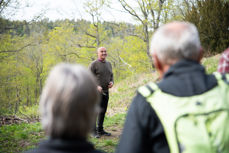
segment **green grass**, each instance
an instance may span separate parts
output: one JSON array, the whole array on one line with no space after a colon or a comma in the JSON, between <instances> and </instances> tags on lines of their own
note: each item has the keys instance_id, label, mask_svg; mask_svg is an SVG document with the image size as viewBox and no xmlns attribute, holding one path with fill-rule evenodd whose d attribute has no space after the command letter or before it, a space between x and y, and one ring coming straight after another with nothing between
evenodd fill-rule
<instances>
[{"instance_id":1,"label":"green grass","mask_svg":"<svg viewBox=\"0 0 229 153\"><path fill-rule=\"evenodd\" d=\"M25 123L19 124L5 125L0 127L0 153L17 153L25 151L36 147L41 140L45 138L44 132L43 131L39 122L35 123L29 123L31 124ZM114 116L105 118L104 125L108 131L112 133L112 137L105 137L105 136L99 139L94 138L90 137L89 141L94 144L97 149L106 151L107 152L114 152L116 146L119 140L119 136L121 132L125 118L125 114L124 114L118 113L120 114L115 114Z\"/></svg>"},{"instance_id":2,"label":"green grass","mask_svg":"<svg viewBox=\"0 0 229 153\"><path fill-rule=\"evenodd\" d=\"M152 74L153 73L142 73L144 74L140 74L132 76L131 76L115 84L113 88L111 88L110 95L109 106L109 110L107 114L109 116L113 116L113 114L122 113L126 113L127 109L128 110L130 103L132 100L136 92L137 88L151 81L155 81L158 77L156 73Z\"/></svg>"},{"instance_id":3,"label":"green grass","mask_svg":"<svg viewBox=\"0 0 229 153\"><path fill-rule=\"evenodd\" d=\"M109 117L106 117L104 123L105 130L112 133L112 136L109 137L103 136L99 139L93 138L91 137L89 140L94 144L97 149L105 151L109 153L110 153L114 152L117 145L118 144L121 133L122 128L125 120L126 113L118 113L113 116Z\"/></svg>"},{"instance_id":4,"label":"green grass","mask_svg":"<svg viewBox=\"0 0 229 153\"><path fill-rule=\"evenodd\" d=\"M5 125L0 127L0 152L3 153L13 153L22 152L29 149L30 148L32 148L36 146L40 140L40 139L44 137L44 132L42 132L42 129L40 123L36 122L38 123L30 123L32 124L25 123L19 124Z\"/></svg>"},{"instance_id":5,"label":"green grass","mask_svg":"<svg viewBox=\"0 0 229 153\"><path fill-rule=\"evenodd\" d=\"M112 133L112 136L108 137L103 136L99 139L89 137L89 141L93 143L97 149L110 153L114 152L119 140L120 135L122 131L123 126L125 119L126 113L138 87L139 87L151 81L155 81L158 77L156 73L145 73L143 74L138 74L127 78L121 81L115 83L114 87L110 90L110 97L108 109L106 117L104 123L105 130ZM22 152L31 148L36 147L40 140L45 138L44 133L41 127L40 123L31 123L29 124L25 123L20 124L6 125L0 127L0 153L15 153ZM211 73L217 70L218 61L220 56L218 55L212 57L203 59L202 62L206 67L206 72ZM37 113L36 109L39 106L34 106L33 109L26 108L21 108L21 112L20 117L27 116L31 117L36 118L38 113Z\"/></svg>"},{"instance_id":6,"label":"green grass","mask_svg":"<svg viewBox=\"0 0 229 153\"><path fill-rule=\"evenodd\" d=\"M120 128L121 128L124 122L125 116L127 114L123 113L117 113L119 114L115 114L115 115L111 117L107 117L106 115L104 125L106 127L112 127L116 126Z\"/></svg>"},{"instance_id":7,"label":"green grass","mask_svg":"<svg viewBox=\"0 0 229 153\"><path fill-rule=\"evenodd\" d=\"M89 140L95 145L96 149L104 151L108 153L112 153L115 152L115 149L119 141L119 139L117 138L105 138L103 137L99 139L93 138Z\"/></svg>"}]
</instances>

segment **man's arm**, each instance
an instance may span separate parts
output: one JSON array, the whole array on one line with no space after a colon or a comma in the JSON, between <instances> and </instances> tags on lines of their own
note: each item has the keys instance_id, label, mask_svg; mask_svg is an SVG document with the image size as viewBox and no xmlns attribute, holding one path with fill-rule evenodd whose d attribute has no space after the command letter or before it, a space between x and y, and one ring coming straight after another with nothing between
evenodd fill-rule
<instances>
[{"instance_id":1,"label":"man's arm","mask_svg":"<svg viewBox=\"0 0 229 153\"><path fill-rule=\"evenodd\" d=\"M113 77L113 73L112 71L111 78L111 79L109 83L108 88L112 88L114 83Z\"/></svg>"},{"instance_id":2,"label":"man's arm","mask_svg":"<svg viewBox=\"0 0 229 153\"><path fill-rule=\"evenodd\" d=\"M111 74L110 81L108 87L108 88L112 88L114 83L113 73L112 68L112 66L110 62Z\"/></svg>"},{"instance_id":3,"label":"man's arm","mask_svg":"<svg viewBox=\"0 0 229 153\"><path fill-rule=\"evenodd\" d=\"M111 78L110 82L114 83L113 74L113 73L112 71Z\"/></svg>"},{"instance_id":4,"label":"man's arm","mask_svg":"<svg viewBox=\"0 0 229 153\"><path fill-rule=\"evenodd\" d=\"M95 62L93 62L89 65L89 69L96 78L96 73ZM102 90L102 87L98 85L97 88L97 89L101 94Z\"/></svg>"}]
</instances>

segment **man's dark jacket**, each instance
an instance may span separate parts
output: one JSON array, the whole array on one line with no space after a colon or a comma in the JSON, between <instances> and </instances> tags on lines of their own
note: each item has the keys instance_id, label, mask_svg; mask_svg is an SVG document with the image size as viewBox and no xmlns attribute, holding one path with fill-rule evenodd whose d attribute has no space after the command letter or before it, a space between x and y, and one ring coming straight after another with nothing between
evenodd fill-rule
<instances>
[{"instance_id":1,"label":"man's dark jacket","mask_svg":"<svg viewBox=\"0 0 229 153\"><path fill-rule=\"evenodd\" d=\"M120 143L116 151L118 153L168 153L170 152L163 128L161 123L155 112L151 106L146 100L143 96L138 93L133 100L128 112L122 136L121 135ZM214 75L207 75L203 66L198 63L194 61L182 60L171 66L169 70L165 73L162 80L158 84L159 88L164 92L175 96L182 97L187 97L201 94L211 89L217 85L217 81Z\"/></svg>"},{"instance_id":2,"label":"man's dark jacket","mask_svg":"<svg viewBox=\"0 0 229 153\"><path fill-rule=\"evenodd\" d=\"M25 153L104 153L94 149L93 145L88 142L87 141L83 139L71 140L53 139L49 139L44 141L39 144L38 148L31 150Z\"/></svg>"}]
</instances>

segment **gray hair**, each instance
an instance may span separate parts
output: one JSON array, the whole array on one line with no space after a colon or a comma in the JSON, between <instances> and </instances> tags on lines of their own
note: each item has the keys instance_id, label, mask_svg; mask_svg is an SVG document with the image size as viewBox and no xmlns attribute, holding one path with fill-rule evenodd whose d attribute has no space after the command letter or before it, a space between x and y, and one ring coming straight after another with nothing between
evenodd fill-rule
<instances>
[{"instance_id":1,"label":"gray hair","mask_svg":"<svg viewBox=\"0 0 229 153\"><path fill-rule=\"evenodd\" d=\"M48 77L40 99L40 108L43 128L45 129L47 135L56 138L74 138L79 137L86 138L93 126L95 121L95 117L97 113L99 97L96 82L92 74L87 69L79 65L67 64L61 63L63 64L59 64L53 68Z\"/></svg>"},{"instance_id":2,"label":"gray hair","mask_svg":"<svg viewBox=\"0 0 229 153\"><path fill-rule=\"evenodd\" d=\"M167 64L171 64L171 61L184 59L197 60L198 58L199 52L201 48L200 44L199 35L197 29L193 24L186 22L180 22L177 21L164 25L157 30L154 34L151 41L151 54L156 53L160 61L162 61L166 63Z\"/></svg>"}]
</instances>

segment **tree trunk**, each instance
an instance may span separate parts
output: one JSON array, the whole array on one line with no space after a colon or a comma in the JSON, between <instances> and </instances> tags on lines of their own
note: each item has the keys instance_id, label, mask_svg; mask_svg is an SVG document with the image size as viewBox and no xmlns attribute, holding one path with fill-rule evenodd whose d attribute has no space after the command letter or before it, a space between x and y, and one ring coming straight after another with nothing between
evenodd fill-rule
<instances>
[{"instance_id":1,"label":"tree trunk","mask_svg":"<svg viewBox=\"0 0 229 153\"><path fill-rule=\"evenodd\" d=\"M36 82L34 94L35 94L34 97L35 95L35 99L34 103L37 104L38 104L38 83L39 81L37 75L36 78Z\"/></svg>"},{"instance_id":2,"label":"tree trunk","mask_svg":"<svg viewBox=\"0 0 229 153\"><path fill-rule=\"evenodd\" d=\"M26 104L27 106L31 106L31 101L30 97L29 86L27 84L26 90L27 94L26 99Z\"/></svg>"},{"instance_id":3,"label":"tree trunk","mask_svg":"<svg viewBox=\"0 0 229 153\"><path fill-rule=\"evenodd\" d=\"M150 52L150 48L149 33L148 26L146 23L144 26L145 39L147 50L147 55L149 59L150 64L151 62L152 68L154 68L153 64L153 60L151 55Z\"/></svg>"},{"instance_id":4,"label":"tree trunk","mask_svg":"<svg viewBox=\"0 0 229 153\"><path fill-rule=\"evenodd\" d=\"M17 113L19 109L19 105L21 100L20 99L18 87L16 85L16 100L14 114L16 114Z\"/></svg>"}]
</instances>

